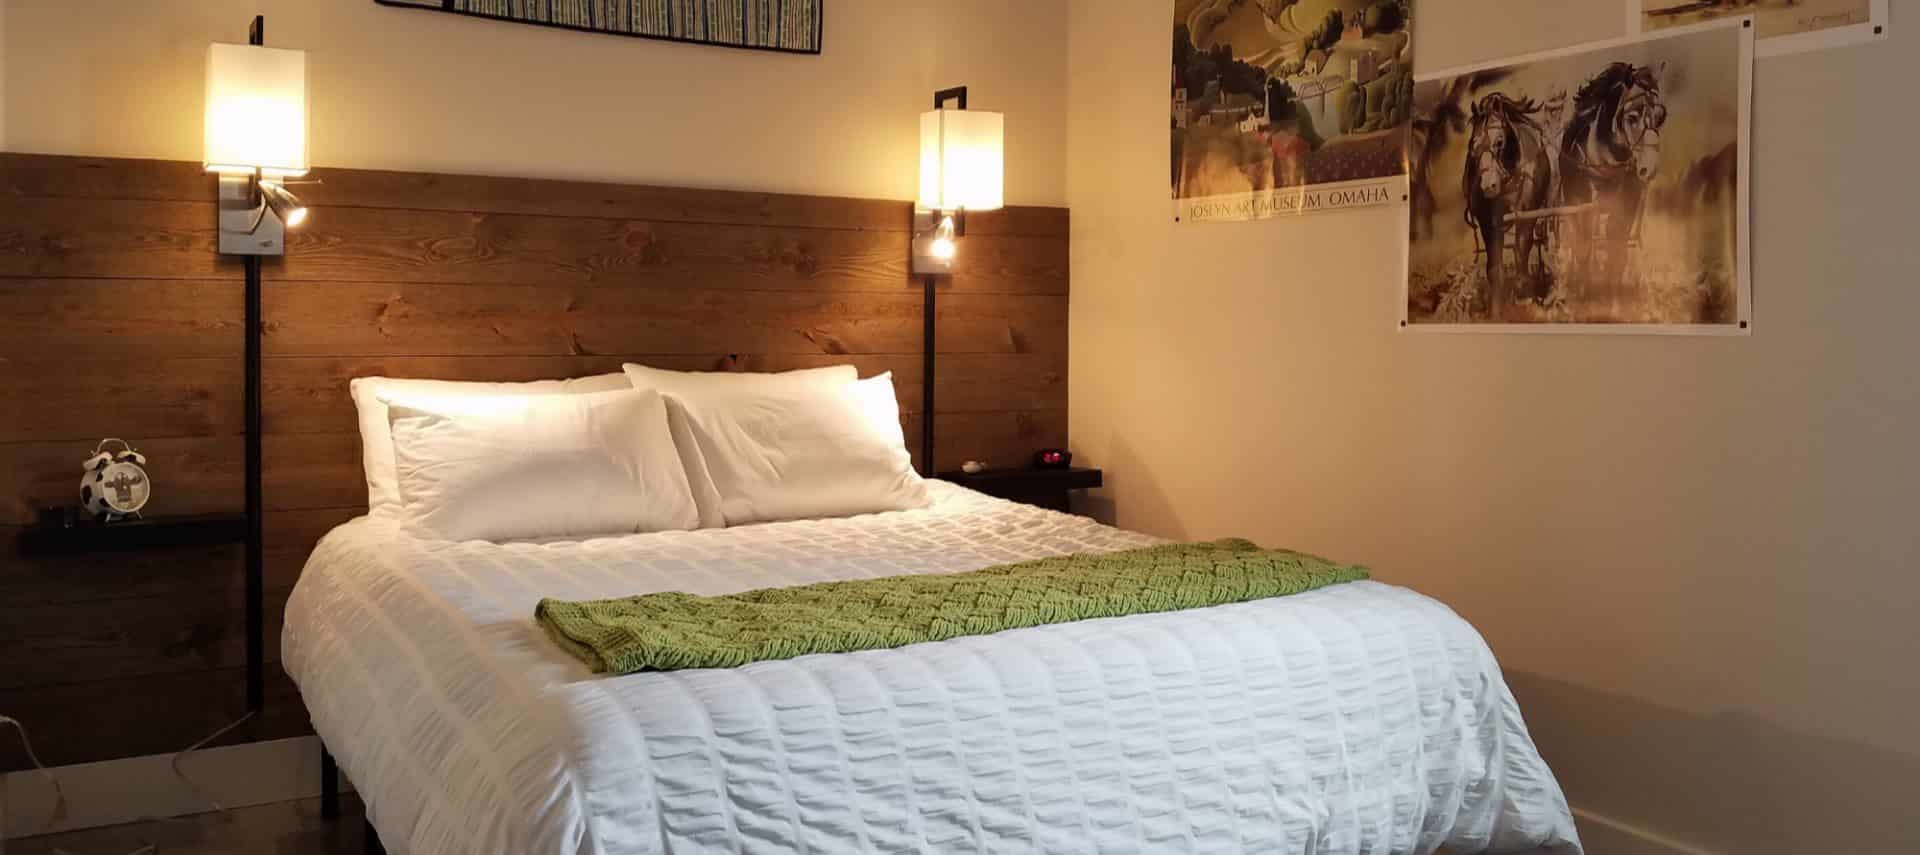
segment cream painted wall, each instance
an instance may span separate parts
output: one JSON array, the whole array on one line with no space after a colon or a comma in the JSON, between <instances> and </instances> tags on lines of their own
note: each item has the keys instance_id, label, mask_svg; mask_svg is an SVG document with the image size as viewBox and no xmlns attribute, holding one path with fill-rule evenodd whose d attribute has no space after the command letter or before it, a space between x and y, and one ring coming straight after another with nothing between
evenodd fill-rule
<instances>
[{"instance_id":1,"label":"cream painted wall","mask_svg":"<svg viewBox=\"0 0 1920 855\"><path fill-rule=\"evenodd\" d=\"M0 2L0 151L7 151L6 124L6 65L5 61L6 51L6 6L5 2Z\"/></svg>"},{"instance_id":2,"label":"cream painted wall","mask_svg":"<svg viewBox=\"0 0 1920 855\"><path fill-rule=\"evenodd\" d=\"M1915 608L1920 605L1920 369L1920 254L1915 253L1911 189L1920 186L1920 119L1897 105L1895 82L1920 79L1920 55L1906 33L1877 45L1761 61L1757 69L1754 160L1755 335L1744 339L1405 335L1394 331L1404 231L1399 210L1339 213L1279 222L1175 227L1168 210L1166 88L1170 27L1166 0L1072 0L1069 27L1068 195L1074 213L1070 433L1082 460L1106 468L1108 488L1092 501L1121 525L1179 538L1240 535L1370 563L1380 577L1442 598L1479 627L1500 656L1543 749L1563 780L1597 852L1663 851L1648 834L1718 853L1920 852L1920 742L1911 719L1920 706ZM1422 71L1622 34L1625 16L1614 0L1420 0L1417 39ZM1920 4L1894 0L1896 18Z\"/></svg>"},{"instance_id":3,"label":"cream painted wall","mask_svg":"<svg viewBox=\"0 0 1920 855\"><path fill-rule=\"evenodd\" d=\"M316 165L583 179L906 199L917 191L917 115L929 108L933 89L969 84L973 107L1007 113L1008 200L1014 204L1064 204L1065 0L829 0L821 56L795 56L590 35L383 7L370 0L206 0L135 4L116 0L0 0L7 24L0 69L11 94L3 109L8 146L15 151L199 160L204 53L208 41L243 41L251 14L267 15L267 44L310 51L311 151Z\"/></svg>"}]
</instances>

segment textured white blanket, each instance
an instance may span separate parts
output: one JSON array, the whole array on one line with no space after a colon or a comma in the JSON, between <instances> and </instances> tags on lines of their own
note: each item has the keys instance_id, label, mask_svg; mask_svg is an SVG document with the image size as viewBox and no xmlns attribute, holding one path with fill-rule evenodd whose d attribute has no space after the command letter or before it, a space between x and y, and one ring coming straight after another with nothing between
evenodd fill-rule
<instances>
[{"instance_id":1,"label":"textured white blanket","mask_svg":"<svg viewBox=\"0 0 1920 855\"><path fill-rule=\"evenodd\" d=\"M543 545L412 541L385 520L357 519L326 536L289 601L282 651L319 731L363 796L389 850L399 855L498 853L879 852L1159 852L1406 853L1579 849L1569 811L1481 637L1444 605L1407 590L1369 581L1248 604L1032 628L890 650L806 657L733 669L596 677L549 642L531 619L538 598L603 598L666 590L711 594L838 579L966 570L1032 557L1150 545L1155 539L937 484L930 510Z\"/></svg>"}]
</instances>

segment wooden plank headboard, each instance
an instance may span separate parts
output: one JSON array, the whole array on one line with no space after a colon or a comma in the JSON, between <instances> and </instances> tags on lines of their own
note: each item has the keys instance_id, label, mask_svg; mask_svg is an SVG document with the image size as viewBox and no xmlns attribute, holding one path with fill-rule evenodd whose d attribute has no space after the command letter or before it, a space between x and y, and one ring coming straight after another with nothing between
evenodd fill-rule
<instances>
[{"instance_id":1,"label":"wooden plank headboard","mask_svg":"<svg viewBox=\"0 0 1920 855\"><path fill-rule=\"evenodd\" d=\"M613 371L625 360L673 368L775 370L851 361L864 375L894 371L910 448L920 437L921 291L907 270L910 207L906 202L323 168L299 192L316 212L309 227L290 233L288 256L265 265L265 436L270 658L277 659L278 614L314 540L366 504L348 378L371 374L477 380L522 380ZM25 718L50 764L175 750L239 713L242 654L238 549L206 549L29 563L15 555L12 542L38 506L71 502L81 460L101 436L124 436L150 457L157 514L239 510L241 506L242 267L215 253L214 183L195 163L0 154L0 538L0 660L23 664L0 675L0 708ZM969 218L964 273L943 286L939 304L939 460L1017 464L1039 445L1065 445L1069 218L1063 209L1013 208ZM254 738L305 732L305 713L275 666L269 718L252 729ZM25 758L0 748L0 769L21 768Z\"/></svg>"}]
</instances>

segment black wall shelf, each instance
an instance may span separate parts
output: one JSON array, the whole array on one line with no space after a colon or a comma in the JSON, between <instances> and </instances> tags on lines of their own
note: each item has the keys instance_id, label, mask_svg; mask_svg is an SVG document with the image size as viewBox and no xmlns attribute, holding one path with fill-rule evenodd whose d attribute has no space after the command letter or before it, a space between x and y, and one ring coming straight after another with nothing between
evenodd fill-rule
<instances>
[{"instance_id":1,"label":"black wall shelf","mask_svg":"<svg viewBox=\"0 0 1920 855\"><path fill-rule=\"evenodd\" d=\"M248 518L243 514L210 514L205 515L133 519L107 523L84 520L68 525L45 523L26 529L18 538L19 554L31 557L76 555L167 547L197 546L246 543Z\"/></svg>"}]
</instances>

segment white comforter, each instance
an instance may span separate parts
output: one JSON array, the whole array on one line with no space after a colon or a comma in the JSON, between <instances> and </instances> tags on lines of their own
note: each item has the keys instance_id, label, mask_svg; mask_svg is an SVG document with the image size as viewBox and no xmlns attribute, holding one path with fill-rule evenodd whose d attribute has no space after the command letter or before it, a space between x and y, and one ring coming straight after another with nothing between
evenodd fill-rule
<instances>
[{"instance_id":1,"label":"white comforter","mask_svg":"<svg viewBox=\"0 0 1920 855\"><path fill-rule=\"evenodd\" d=\"M730 669L596 677L552 645L530 618L540 597L602 598L665 590L719 593L836 579L967 570L1023 558L1150 545L1152 538L934 483L935 507L922 511L567 543L501 545L412 541L381 519L356 519L328 535L315 551L288 605L283 654L321 735L359 790L392 853L976 852L1167 852L1382 853L1579 848L1569 811L1481 637L1445 606L1405 589L1369 582L1232 606L1049 626L871 652L813 656Z\"/></svg>"}]
</instances>

